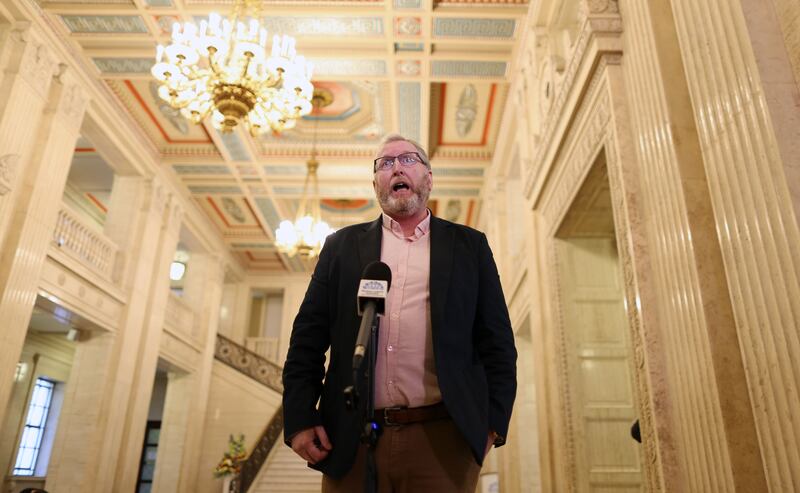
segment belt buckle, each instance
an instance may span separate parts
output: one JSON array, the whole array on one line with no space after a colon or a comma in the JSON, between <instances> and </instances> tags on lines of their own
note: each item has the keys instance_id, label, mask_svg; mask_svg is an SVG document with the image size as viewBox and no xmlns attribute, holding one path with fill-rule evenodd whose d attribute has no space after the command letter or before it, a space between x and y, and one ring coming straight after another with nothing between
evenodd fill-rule
<instances>
[{"instance_id":1,"label":"belt buckle","mask_svg":"<svg viewBox=\"0 0 800 493\"><path fill-rule=\"evenodd\" d=\"M399 411L407 408L400 406L395 406L393 407L383 408L383 416L384 426L390 427L397 426L401 426L401 423L392 422L389 418L389 413L395 411Z\"/></svg>"}]
</instances>

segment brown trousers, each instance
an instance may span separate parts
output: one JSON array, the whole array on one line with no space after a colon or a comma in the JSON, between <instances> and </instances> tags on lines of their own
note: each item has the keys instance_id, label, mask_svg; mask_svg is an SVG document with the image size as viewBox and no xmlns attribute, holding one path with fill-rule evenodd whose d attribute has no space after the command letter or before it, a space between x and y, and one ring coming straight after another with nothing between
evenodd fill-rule
<instances>
[{"instance_id":1,"label":"brown trousers","mask_svg":"<svg viewBox=\"0 0 800 493\"><path fill-rule=\"evenodd\" d=\"M378 493L475 493L480 470L466 442L450 418L394 427L385 427L378 441L375 453L376 465L378 472ZM322 493L357 493L363 491L366 460L366 446L360 445L354 465L344 477L337 480L323 475Z\"/></svg>"}]
</instances>

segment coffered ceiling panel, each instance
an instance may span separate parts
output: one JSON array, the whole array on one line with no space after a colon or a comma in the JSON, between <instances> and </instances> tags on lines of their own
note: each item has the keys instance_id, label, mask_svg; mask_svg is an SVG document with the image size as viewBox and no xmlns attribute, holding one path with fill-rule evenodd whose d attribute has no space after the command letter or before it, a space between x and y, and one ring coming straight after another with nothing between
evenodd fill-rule
<instances>
[{"instance_id":1,"label":"coffered ceiling panel","mask_svg":"<svg viewBox=\"0 0 800 493\"><path fill-rule=\"evenodd\" d=\"M240 128L231 134L222 134L206 124L193 125L158 98L150 72L157 43L168 44L173 23L202 19L213 11L226 15L233 8L233 1L183 0L51 0L38 3L114 95L121 111L128 114L215 225L246 268L267 271L299 271L309 268L306 262L281 256L273 245L274 230L282 219L293 219L302 194L306 168L316 128L323 215L335 228L376 217L379 211L373 197L371 163L376 145L386 133L399 132L418 141L429 150L435 175L430 205L437 215L473 226L478 214L484 169L491 161L508 90L515 50L524 28L527 0L345 0L267 0L262 2L263 21L270 33L296 36L298 52L314 63L314 84L332 92L335 102L282 134L268 134L254 138Z\"/></svg>"}]
</instances>

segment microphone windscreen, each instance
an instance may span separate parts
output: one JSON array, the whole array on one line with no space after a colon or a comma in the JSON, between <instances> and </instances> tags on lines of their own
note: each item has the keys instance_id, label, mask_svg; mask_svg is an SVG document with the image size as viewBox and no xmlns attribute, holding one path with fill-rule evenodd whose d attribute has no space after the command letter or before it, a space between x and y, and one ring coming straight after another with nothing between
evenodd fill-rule
<instances>
[{"instance_id":1,"label":"microphone windscreen","mask_svg":"<svg viewBox=\"0 0 800 493\"><path fill-rule=\"evenodd\" d=\"M373 261L364 268L362 275L362 280L370 280L387 281L387 291L391 284L392 273L388 265L379 261Z\"/></svg>"}]
</instances>

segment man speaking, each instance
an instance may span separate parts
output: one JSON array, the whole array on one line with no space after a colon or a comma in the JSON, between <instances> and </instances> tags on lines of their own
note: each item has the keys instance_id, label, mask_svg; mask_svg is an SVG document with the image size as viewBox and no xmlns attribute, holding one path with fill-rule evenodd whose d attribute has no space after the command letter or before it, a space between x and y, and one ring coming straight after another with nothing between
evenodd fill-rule
<instances>
[{"instance_id":1,"label":"man speaking","mask_svg":"<svg viewBox=\"0 0 800 493\"><path fill-rule=\"evenodd\" d=\"M482 463L490 447L504 444L516 390L516 349L498 273L484 233L434 217L426 207L433 179L428 155L418 144L399 135L389 135L382 141L375 159L373 186L383 214L375 221L344 228L327 238L294 324L283 375L284 431L287 444L314 468L323 472L322 492L349 493L363 491L367 446L360 443L361 415L346 408L343 389L352 384L352 358L360 321L355 304L363 267L378 260L390 266L391 282L379 326L374 384L375 420L381 431L374 454L379 492L474 492ZM330 348L330 362L325 373L325 354Z\"/></svg>"}]
</instances>

